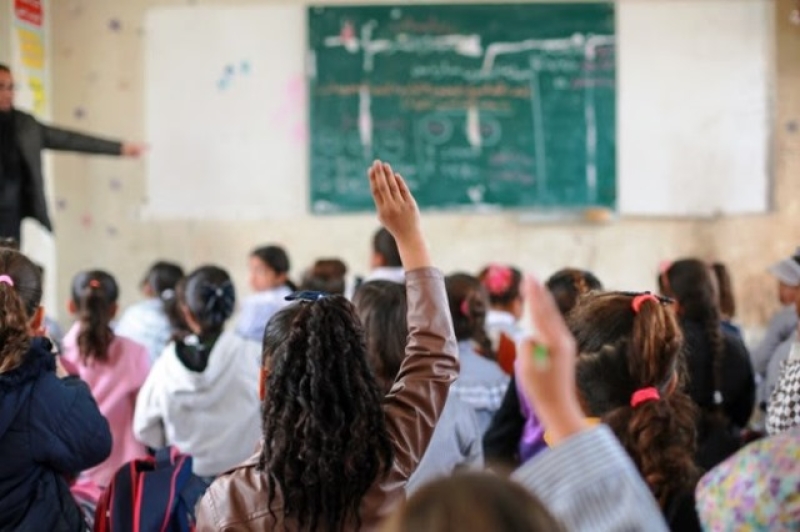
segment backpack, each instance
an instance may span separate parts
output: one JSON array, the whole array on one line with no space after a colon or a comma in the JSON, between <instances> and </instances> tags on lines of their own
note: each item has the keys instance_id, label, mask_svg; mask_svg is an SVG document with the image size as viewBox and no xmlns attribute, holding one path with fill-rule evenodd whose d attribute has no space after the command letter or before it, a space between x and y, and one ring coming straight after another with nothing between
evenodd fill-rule
<instances>
[{"instance_id":1,"label":"backpack","mask_svg":"<svg viewBox=\"0 0 800 532\"><path fill-rule=\"evenodd\" d=\"M155 456L135 460L121 467L114 477L98 504L95 516L94 532L192 532L195 527L195 506L208 487L206 482L192 473L192 458L188 455L180 454L174 447L157 450Z\"/></svg>"}]
</instances>

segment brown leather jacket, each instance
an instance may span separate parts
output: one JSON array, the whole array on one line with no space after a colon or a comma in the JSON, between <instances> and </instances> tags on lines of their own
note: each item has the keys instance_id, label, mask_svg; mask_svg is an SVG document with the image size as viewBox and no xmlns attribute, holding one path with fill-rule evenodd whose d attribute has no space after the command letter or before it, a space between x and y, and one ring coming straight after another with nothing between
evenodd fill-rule
<instances>
[{"instance_id":1,"label":"brown leather jacket","mask_svg":"<svg viewBox=\"0 0 800 532\"><path fill-rule=\"evenodd\" d=\"M384 409L388 430L393 443L394 461L388 475L370 489L361 503L361 530L375 530L384 518L404 497L405 484L418 465L428 445L446 400L450 384L457 378L459 369L458 350L452 325L442 274L438 270L427 268L409 272L406 277L409 337L405 358L395 383L385 400ZM257 470L258 453L243 464L221 476L212 484L197 508L197 531L293 531L297 529L296 522L282 515L282 503L278 492L273 505L274 519L268 508L268 475ZM354 522L349 530L357 530Z\"/></svg>"}]
</instances>

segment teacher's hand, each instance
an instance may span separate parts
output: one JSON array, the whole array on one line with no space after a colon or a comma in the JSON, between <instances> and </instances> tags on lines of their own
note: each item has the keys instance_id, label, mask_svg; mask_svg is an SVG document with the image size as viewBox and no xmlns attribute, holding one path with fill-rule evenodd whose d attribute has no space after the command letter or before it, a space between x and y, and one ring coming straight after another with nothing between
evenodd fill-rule
<instances>
[{"instance_id":1,"label":"teacher's hand","mask_svg":"<svg viewBox=\"0 0 800 532\"><path fill-rule=\"evenodd\" d=\"M142 143L128 142L122 143L121 152L121 156L128 157L137 158L143 155L147 151L148 147L146 144Z\"/></svg>"}]
</instances>

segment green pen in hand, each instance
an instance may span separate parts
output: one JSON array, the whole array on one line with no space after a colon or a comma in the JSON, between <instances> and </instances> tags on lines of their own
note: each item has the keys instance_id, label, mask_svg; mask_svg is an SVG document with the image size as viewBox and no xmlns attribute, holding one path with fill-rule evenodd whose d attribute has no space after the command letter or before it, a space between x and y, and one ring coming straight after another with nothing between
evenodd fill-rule
<instances>
[{"instance_id":1,"label":"green pen in hand","mask_svg":"<svg viewBox=\"0 0 800 532\"><path fill-rule=\"evenodd\" d=\"M542 371L549 369L550 364L549 353L547 347L543 345L538 343L534 343L533 346L531 355L533 359L536 369Z\"/></svg>"}]
</instances>

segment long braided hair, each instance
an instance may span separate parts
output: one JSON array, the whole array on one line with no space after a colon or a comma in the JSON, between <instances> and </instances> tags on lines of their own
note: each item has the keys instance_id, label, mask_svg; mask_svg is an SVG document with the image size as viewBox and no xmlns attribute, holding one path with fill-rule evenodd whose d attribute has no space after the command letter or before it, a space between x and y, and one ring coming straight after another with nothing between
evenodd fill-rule
<instances>
[{"instance_id":1,"label":"long braided hair","mask_svg":"<svg viewBox=\"0 0 800 532\"><path fill-rule=\"evenodd\" d=\"M679 305L680 314L684 319L702 323L705 335L711 349L712 362L713 406L708 410L715 413L720 412L724 399L722 392L723 384L723 373L726 352L723 333L720 324L720 315L715 286L710 267L705 262L695 259L683 259L672 263L663 276L665 284L663 288L666 294L676 299Z\"/></svg>"},{"instance_id":2,"label":"long braided hair","mask_svg":"<svg viewBox=\"0 0 800 532\"><path fill-rule=\"evenodd\" d=\"M369 367L363 329L351 303L341 296L327 296L314 301L299 301L278 312L267 325L263 345L263 366L268 374L266 395L263 404L263 446L258 467L269 475L269 508L272 513L278 486L281 490L284 515L298 521L301 530L317 530L319 526L331 531L341 531L355 523L360 526L359 506L368 489L389 471L393 460L393 451L382 409L383 392Z\"/></svg>"}]
</instances>

